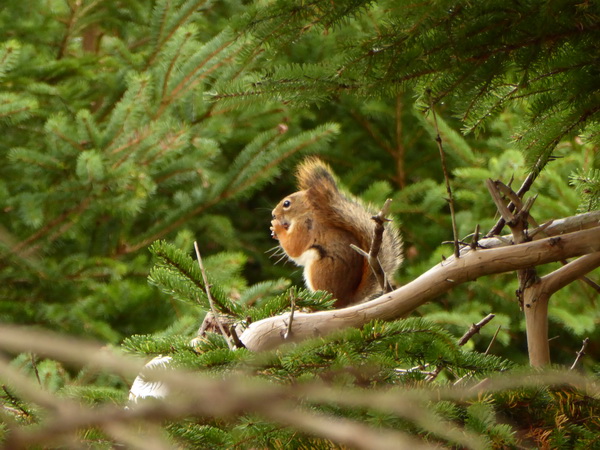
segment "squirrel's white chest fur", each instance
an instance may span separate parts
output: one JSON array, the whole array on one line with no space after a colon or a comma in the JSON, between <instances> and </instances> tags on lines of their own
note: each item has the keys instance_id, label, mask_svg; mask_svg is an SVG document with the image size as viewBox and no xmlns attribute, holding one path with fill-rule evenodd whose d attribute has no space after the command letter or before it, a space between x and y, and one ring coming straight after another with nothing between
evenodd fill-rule
<instances>
[{"instance_id":1,"label":"squirrel's white chest fur","mask_svg":"<svg viewBox=\"0 0 600 450\"><path fill-rule=\"evenodd\" d=\"M303 276L304 274L304 280L306 285L311 291L315 290L308 275L310 272L311 265L320 258L319 252L314 248L310 248L305 251L299 256L295 258L290 257L296 265L304 267Z\"/></svg>"}]
</instances>

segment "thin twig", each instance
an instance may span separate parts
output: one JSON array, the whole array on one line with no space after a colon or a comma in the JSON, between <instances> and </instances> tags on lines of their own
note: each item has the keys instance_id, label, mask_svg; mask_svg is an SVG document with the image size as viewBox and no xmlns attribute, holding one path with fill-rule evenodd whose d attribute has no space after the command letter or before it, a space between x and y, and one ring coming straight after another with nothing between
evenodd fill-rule
<instances>
[{"instance_id":1,"label":"thin twig","mask_svg":"<svg viewBox=\"0 0 600 450\"><path fill-rule=\"evenodd\" d=\"M436 379L440 372L443 370L444 366L445 365L438 365L435 370L429 373L429 374L425 379L425 381L430 382Z\"/></svg>"},{"instance_id":2,"label":"thin twig","mask_svg":"<svg viewBox=\"0 0 600 450\"><path fill-rule=\"evenodd\" d=\"M454 241L454 254L455 258L460 258L460 250L459 246L454 203L446 161L446 159L438 124L436 113L432 103L430 107L432 112L436 134L435 140L438 146L446 188L448 199L447 199L450 209Z\"/></svg>"},{"instance_id":3,"label":"thin twig","mask_svg":"<svg viewBox=\"0 0 600 450\"><path fill-rule=\"evenodd\" d=\"M554 220L551 220L535 228L528 233L530 238L532 238L539 233L542 233L542 235L546 235L545 231L549 226L553 224Z\"/></svg>"},{"instance_id":4,"label":"thin twig","mask_svg":"<svg viewBox=\"0 0 600 450\"><path fill-rule=\"evenodd\" d=\"M382 288L385 293L393 291L388 277L380 263L378 257L381 247L383 239L383 234L385 230L384 223L390 221L387 217L392 199L387 199L379 213L371 218L376 224L374 230L373 237L368 259L369 263L375 274Z\"/></svg>"},{"instance_id":5,"label":"thin twig","mask_svg":"<svg viewBox=\"0 0 600 450\"><path fill-rule=\"evenodd\" d=\"M484 351L484 355L488 355L491 349L492 345L493 345L502 326L500 324L497 329L492 338L485 352Z\"/></svg>"},{"instance_id":6,"label":"thin twig","mask_svg":"<svg viewBox=\"0 0 600 450\"><path fill-rule=\"evenodd\" d=\"M480 225L476 223L476 227L473 235L472 240L470 245L471 249L476 250L479 244L480 229Z\"/></svg>"},{"instance_id":7,"label":"thin twig","mask_svg":"<svg viewBox=\"0 0 600 450\"><path fill-rule=\"evenodd\" d=\"M458 344L459 346L463 346L476 334L481 330L481 328L491 321L495 316L495 314L491 313L484 318L476 324L472 324L468 331L459 339ZM444 365L438 365L436 369L429 374L425 379L425 381L433 381L439 374L444 368Z\"/></svg>"},{"instance_id":8,"label":"thin twig","mask_svg":"<svg viewBox=\"0 0 600 450\"><path fill-rule=\"evenodd\" d=\"M514 211L514 207L512 210L506 206L503 200L498 184L498 180L486 179L486 186L503 220L503 223L512 223L516 217L511 213Z\"/></svg>"},{"instance_id":9,"label":"thin twig","mask_svg":"<svg viewBox=\"0 0 600 450\"><path fill-rule=\"evenodd\" d=\"M31 418L31 413L23 407L23 402L21 401L11 393L6 385L2 385L2 389L4 392L6 397L9 401L13 407L15 411L17 411L22 417ZM6 408L6 405L3 406Z\"/></svg>"},{"instance_id":10,"label":"thin twig","mask_svg":"<svg viewBox=\"0 0 600 450\"><path fill-rule=\"evenodd\" d=\"M458 340L458 345L461 346L465 345L471 338L481 330L481 328L491 321L496 315L492 313L486 316L486 317L476 324L472 324L468 331Z\"/></svg>"},{"instance_id":11,"label":"thin twig","mask_svg":"<svg viewBox=\"0 0 600 450\"><path fill-rule=\"evenodd\" d=\"M400 374L407 374L418 373L422 375L426 375L430 376L434 375L435 372L431 371L426 371L410 368L412 369L395 369L396 372Z\"/></svg>"},{"instance_id":12,"label":"thin twig","mask_svg":"<svg viewBox=\"0 0 600 450\"><path fill-rule=\"evenodd\" d=\"M490 351L493 344L494 343L501 328L501 324L497 329L492 338L485 352L484 351L484 355L488 355ZM474 373L474 371L471 371L464 375L453 383L453 387L459 385L462 381L468 377L472 376Z\"/></svg>"},{"instance_id":13,"label":"thin twig","mask_svg":"<svg viewBox=\"0 0 600 450\"><path fill-rule=\"evenodd\" d=\"M284 339L288 339L292 334L292 326L296 304L295 303L295 297L293 293L290 296L291 310L289 318L289 322L288 325L287 330L284 336Z\"/></svg>"},{"instance_id":14,"label":"thin twig","mask_svg":"<svg viewBox=\"0 0 600 450\"><path fill-rule=\"evenodd\" d=\"M36 355L33 353L31 353L30 356L31 363L38 383L41 387L42 385L37 365Z\"/></svg>"},{"instance_id":15,"label":"thin twig","mask_svg":"<svg viewBox=\"0 0 600 450\"><path fill-rule=\"evenodd\" d=\"M210 290L205 270L203 264L200 252L196 241L194 241L194 246L198 262L202 275L206 293L212 313L217 324L222 334L228 345L229 349L233 349L233 346L218 316Z\"/></svg>"},{"instance_id":16,"label":"thin twig","mask_svg":"<svg viewBox=\"0 0 600 450\"><path fill-rule=\"evenodd\" d=\"M586 337L583 341L581 349L575 354L577 354L576 358L574 362L570 368L570 370L574 370L581 359L585 354L585 352L586 348L590 341L589 337Z\"/></svg>"},{"instance_id":17,"label":"thin twig","mask_svg":"<svg viewBox=\"0 0 600 450\"><path fill-rule=\"evenodd\" d=\"M375 224L372 241L369 252L369 254L354 244L350 244L350 247L367 259L367 261L378 281L380 286L384 293L392 292L393 288L390 283L389 279L378 258L383 239L383 234L385 230L384 223L391 220L386 217L389 211L391 199L387 199L379 213L371 217Z\"/></svg>"}]
</instances>

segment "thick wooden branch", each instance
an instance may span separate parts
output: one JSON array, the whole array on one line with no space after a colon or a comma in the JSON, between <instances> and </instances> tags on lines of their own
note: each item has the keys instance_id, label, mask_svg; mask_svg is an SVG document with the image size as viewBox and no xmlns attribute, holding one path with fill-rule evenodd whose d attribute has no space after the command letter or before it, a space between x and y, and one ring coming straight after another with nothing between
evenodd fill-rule
<instances>
[{"instance_id":1,"label":"thick wooden branch","mask_svg":"<svg viewBox=\"0 0 600 450\"><path fill-rule=\"evenodd\" d=\"M583 277L591 270L600 265L600 252L584 255L576 261L569 263L565 259L561 260L564 267L540 279L534 266L523 268L517 271L519 286L517 293L518 299L525 316L528 349L530 364L535 367L540 367L551 363L548 336L548 307L551 296L560 289L578 278ZM502 217L511 230L513 237L512 241L517 244L528 242L534 235L547 236L546 230L551 227L550 222L540 227L528 213L536 197L531 197L524 203L519 195L508 186L497 180L487 179L486 185ZM512 209L505 205L504 200L507 196L511 201ZM527 232L530 224L537 227L532 233ZM585 279L588 284L596 286L592 281Z\"/></svg>"},{"instance_id":2,"label":"thick wooden branch","mask_svg":"<svg viewBox=\"0 0 600 450\"><path fill-rule=\"evenodd\" d=\"M545 291L551 295L579 278L589 272L600 266L600 252L589 254L570 262L551 273L541 278L540 282L545 284Z\"/></svg>"},{"instance_id":3,"label":"thick wooden branch","mask_svg":"<svg viewBox=\"0 0 600 450\"><path fill-rule=\"evenodd\" d=\"M293 339L297 341L317 336L323 336L337 330L349 327L360 327L374 319L391 320L404 316L423 304L448 291L458 285L488 275L512 271L588 254L600 251L600 227L597 220L592 228L517 245L481 250L472 250L468 247L464 248L460 258L451 257L431 269L412 282L392 292L368 302L337 310L312 313L296 313L294 317L294 330ZM239 338L251 351L258 351L272 349L286 342L283 337L287 328L287 314L252 323Z\"/></svg>"},{"instance_id":4,"label":"thick wooden branch","mask_svg":"<svg viewBox=\"0 0 600 450\"><path fill-rule=\"evenodd\" d=\"M548 343L548 306L551 296L560 289L596 268L600 266L600 252L594 252L581 257L545 276L529 287L523 296L524 303L523 307L526 321L527 340L530 363L533 367L541 367L550 363L550 351Z\"/></svg>"},{"instance_id":5,"label":"thick wooden branch","mask_svg":"<svg viewBox=\"0 0 600 450\"><path fill-rule=\"evenodd\" d=\"M600 210L599 210L555 220L548 224L543 224L538 228L544 228L544 233L538 233L536 229L528 231L532 240L538 240L544 238L596 227L600 225ZM478 241L479 247L486 248L494 248L514 243L513 235L507 235L502 237L494 237L482 239Z\"/></svg>"}]
</instances>

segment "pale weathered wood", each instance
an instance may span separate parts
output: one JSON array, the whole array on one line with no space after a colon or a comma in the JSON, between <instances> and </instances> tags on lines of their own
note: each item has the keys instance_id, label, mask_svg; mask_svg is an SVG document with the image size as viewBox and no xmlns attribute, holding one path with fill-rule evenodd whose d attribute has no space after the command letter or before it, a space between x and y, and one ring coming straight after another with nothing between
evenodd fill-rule
<instances>
[{"instance_id":1,"label":"pale weathered wood","mask_svg":"<svg viewBox=\"0 0 600 450\"><path fill-rule=\"evenodd\" d=\"M550 225L540 225L545 228L542 233L536 233L536 230L530 230L529 234L533 240L537 240L548 237L555 236L581 230L593 228L600 225L600 210L554 220ZM508 245L507 242L513 243L512 235L509 234L502 237L492 237L479 240L479 245L484 248L493 248ZM464 248L463 252L469 251L469 248Z\"/></svg>"},{"instance_id":2,"label":"pale weathered wood","mask_svg":"<svg viewBox=\"0 0 600 450\"><path fill-rule=\"evenodd\" d=\"M394 291L371 301L342 309L312 313L295 313L291 336L284 340L289 314L269 318L253 323L241 334L240 339L249 350L256 351L272 349L286 342L301 340L316 336L323 336L340 329L348 327L359 327L374 319L390 320L404 316L429 301L458 285L487 275L512 271L527 267L539 265L600 251L600 228L596 219L595 227L558 236L510 246L480 250L471 250L467 246L459 259L451 257L431 269L412 282Z\"/></svg>"},{"instance_id":3,"label":"pale weathered wood","mask_svg":"<svg viewBox=\"0 0 600 450\"><path fill-rule=\"evenodd\" d=\"M541 278L524 292L523 306L526 322L527 341L530 364L534 367L540 367L550 364L550 351L548 342L548 307L551 296L562 288L600 265L600 252L585 255L570 263Z\"/></svg>"}]
</instances>

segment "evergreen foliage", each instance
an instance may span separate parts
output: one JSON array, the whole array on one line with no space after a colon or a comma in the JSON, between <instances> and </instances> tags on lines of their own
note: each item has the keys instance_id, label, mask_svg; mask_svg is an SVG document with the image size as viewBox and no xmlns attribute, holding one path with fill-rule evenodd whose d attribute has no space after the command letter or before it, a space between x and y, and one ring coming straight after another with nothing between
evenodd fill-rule
<instances>
[{"instance_id":1,"label":"evergreen foliage","mask_svg":"<svg viewBox=\"0 0 600 450\"><path fill-rule=\"evenodd\" d=\"M3 26L0 74L3 143L0 194L3 212L0 242L2 271L0 315L5 322L34 323L115 342L132 332L149 331L166 326L175 318L168 305L144 282L149 262L144 249L156 239L177 234L186 242L191 230L207 237L199 242L208 247L214 242L226 250L239 250L241 243L223 233L216 239L214 229L232 229L231 219L219 206L235 200L237 205L278 174L288 158L302 152L323 150L339 129L334 123L300 130L292 121L283 127L284 110L263 102L252 111L226 113L215 104L206 102L204 94L218 81L236 78L252 60L252 40L236 38L227 27L212 20L211 14L225 14L220 10L199 14L203 1L160 1L152 8L131 5L123 9L114 2L54 3L48 15L35 13L26 22L16 19L23 10L12 0L0 16ZM44 39L38 41L31 29L45 29ZM42 0L30 8L44 11Z\"/></svg>"},{"instance_id":2,"label":"evergreen foliage","mask_svg":"<svg viewBox=\"0 0 600 450\"><path fill-rule=\"evenodd\" d=\"M220 315L239 326L293 311L329 310L334 306L330 295L305 291L299 270L268 257L270 209L285 195L295 190L291 168L304 154L319 154L333 165L343 187L376 206L392 197L392 212L404 236L406 256L396 282L406 284L450 254L451 225L436 140L440 135L451 172L460 237L467 240L478 223L486 231L496 222L495 208L483 186L488 177L520 185L529 172L537 176L532 192L539 195L531 214L538 223L600 208L599 76L600 8L595 2L551 1L301 1L103 0L4 0L0 19L0 322L40 327L101 342L114 350L139 357L172 356L171 370L223 379L239 375L250 384L285 389L290 410L306 411L324 419L349 420L376 430L402 432L429 444L460 448L595 448L600 437L598 393L598 292L578 282L552 295L549 324L553 362L570 366L585 336L592 342L581 362L588 385L571 386L565 374L561 383L529 386L523 317L513 293L518 287L514 274L503 274L460 286L407 319L369 324L256 355L244 348L231 349L223 335L211 332L194 339L205 314L211 310L207 288ZM123 412L131 380L93 366L81 368L31 352L15 355L0 347L0 442L4 443L15 430L34 433L74 403L97 411L114 404ZM181 448L336 448L339 444L250 409L225 417L207 414L166 420L148 437ZM114 427L82 427L75 438L80 445L103 449L122 444L125 435L118 422ZM510 380L510 387L462 395L460 387L489 378ZM456 341L470 326L492 311L497 317L462 347ZM30 392L4 378L14 368L34 387ZM192 248L197 240L209 280L206 287ZM308 394L325 386L329 391L319 399ZM395 410L381 398L401 399ZM49 396L44 401L30 393L39 389ZM589 276L598 283L598 269ZM540 268L540 275L557 267Z\"/></svg>"},{"instance_id":3,"label":"evergreen foliage","mask_svg":"<svg viewBox=\"0 0 600 450\"><path fill-rule=\"evenodd\" d=\"M419 104L425 108L450 100L466 131L478 130L490 116L515 103L527 102L526 120L516 135L531 164L541 159L545 165L556 146L564 138L580 133L596 144L598 108L597 60L600 10L592 3L530 1L526 3L497 1L477 2L459 1L435 2L392 1L388 2L349 1L324 4L320 2L297 3L281 0L265 6L259 4L249 10L240 23L269 45L276 41L294 42L301 36L325 32L335 36L337 55L306 64L280 64L270 68L245 91L225 91L225 97L263 94L282 96L291 100L301 94L303 101L323 102L344 91L364 96L388 97L402 91L407 85L416 86Z\"/></svg>"}]
</instances>

